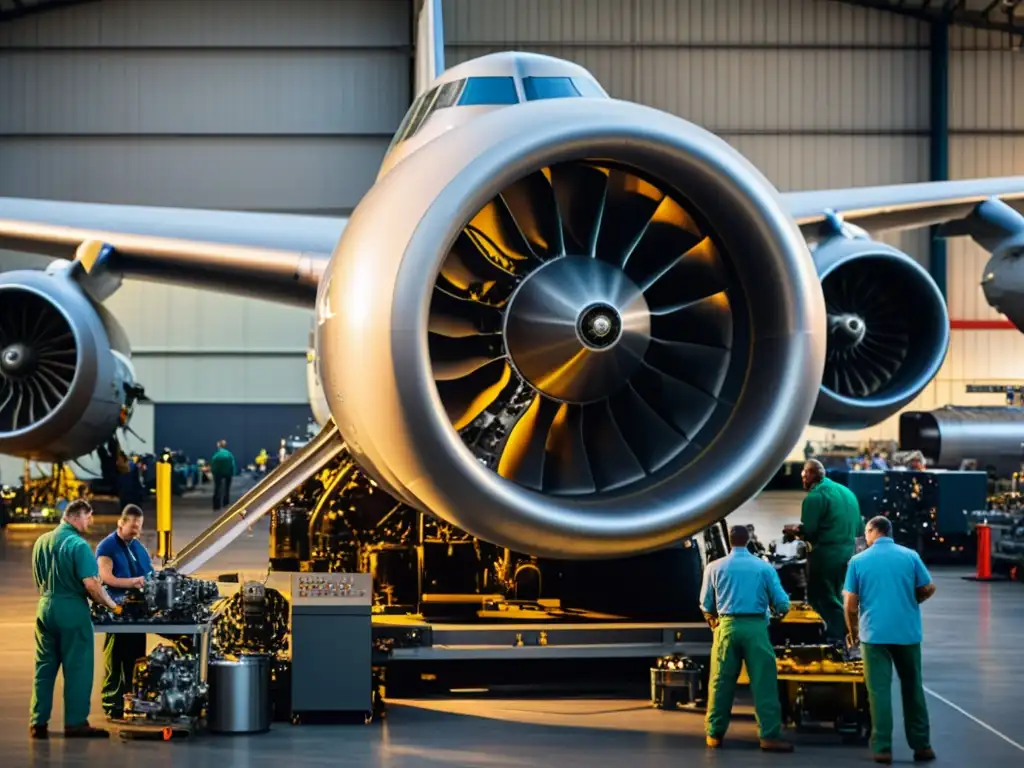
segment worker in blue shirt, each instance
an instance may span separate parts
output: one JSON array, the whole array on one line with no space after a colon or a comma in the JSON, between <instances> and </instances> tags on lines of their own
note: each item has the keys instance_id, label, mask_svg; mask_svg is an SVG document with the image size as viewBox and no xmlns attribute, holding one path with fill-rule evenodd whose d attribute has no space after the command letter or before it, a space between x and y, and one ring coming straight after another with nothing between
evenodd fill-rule
<instances>
[{"instance_id":1,"label":"worker in blue shirt","mask_svg":"<svg viewBox=\"0 0 1024 768\"><path fill-rule=\"evenodd\" d=\"M153 567L149 554L139 539L142 531L143 512L137 505L129 504L123 510L115 531L101 541L96 550L96 558L100 579L114 600L120 603L129 588L141 589L148 574L152 573ZM104 678L102 692L102 706L109 718L118 719L122 717L124 694L130 689L136 659L146 656L146 636L142 634L107 633L104 644Z\"/></svg>"},{"instance_id":2,"label":"worker in blue shirt","mask_svg":"<svg viewBox=\"0 0 1024 768\"><path fill-rule=\"evenodd\" d=\"M781 739L782 715L777 686L776 656L768 634L769 607L782 616L789 611L790 601L774 568L748 551L749 531L744 525L730 528L731 553L705 567L700 597L701 608L713 629L713 640L706 723L706 744L713 749L719 747L728 728L737 680L744 662L748 671L762 750L774 752L792 752L793 746Z\"/></svg>"},{"instance_id":3,"label":"worker in blue shirt","mask_svg":"<svg viewBox=\"0 0 1024 768\"><path fill-rule=\"evenodd\" d=\"M880 516L870 520L866 528L867 549L850 559L844 589L845 614L851 645L862 642L865 678L872 717L871 746L875 762L891 765L893 720L891 704L892 671L894 666L900 679L906 738L917 762L935 760L935 755L930 744L930 727L923 685L921 658L922 626L920 604L934 595L936 588L918 553L895 543L892 538L892 524L888 518Z\"/></svg>"}]
</instances>

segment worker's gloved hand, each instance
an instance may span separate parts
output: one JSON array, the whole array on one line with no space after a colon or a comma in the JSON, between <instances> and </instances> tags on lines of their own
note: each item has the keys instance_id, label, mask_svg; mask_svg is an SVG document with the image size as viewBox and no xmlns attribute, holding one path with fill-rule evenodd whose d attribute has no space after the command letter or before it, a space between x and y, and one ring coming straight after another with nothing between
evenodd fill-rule
<instances>
[{"instance_id":1,"label":"worker's gloved hand","mask_svg":"<svg viewBox=\"0 0 1024 768\"><path fill-rule=\"evenodd\" d=\"M112 613L116 615L121 615L123 612L123 606L119 604L118 604L112 609Z\"/></svg>"},{"instance_id":2,"label":"worker's gloved hand","mask_svg":"<svg viewBox=\"0 0 1024 768\"><path fill-rule=\"evenodd\" d=\"M859 643L859 633L853 632L846 635L846 641L847 647L852 648L856 647Z\"/></svg>"}]
</instances>

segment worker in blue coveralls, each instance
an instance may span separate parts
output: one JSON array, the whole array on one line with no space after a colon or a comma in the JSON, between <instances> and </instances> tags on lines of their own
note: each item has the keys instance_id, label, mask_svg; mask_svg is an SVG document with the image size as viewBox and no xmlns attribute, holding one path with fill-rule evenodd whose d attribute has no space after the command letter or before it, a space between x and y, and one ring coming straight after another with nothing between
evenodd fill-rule
<instances>
[{"instance_id":1,"label":"worker in blue coveralls","mask_svg":"<svg viewBox=\"0 0 1024 768\"><path fill-rule=\"evenodd\" d=\"M143 523L143 511L137 505L129 504L123 509L115 531L101 541L96 550L96 559L101 580L114 600L120 603L128 589L141 589L147 575L153 572L153 566L148 552L139 539ZM136 660L146 655L146 635L133 633L107 633L104 644L104 678L102 692L102 706L108 717L115 719L123 718L123 699L131 684Z\"/></svg>"},{"instance_id":2,"label":"worker in blue coveralls","mask_svg":"<svg viewBox=\"0 0 1024 768\"><path fill-rule=\"evenodd\" d=\"M934 595L936 588L918 553L893 542L891 520L879 515L868 522L865 533L868 549L854 556L849 562L844 585L845 616L851 645L861 641L865 678L872 718L871 746L874 762L891 765L893 719L891 703L892 667L899 675L906 738L914 753L915 762L931 761L936 758L930 744L930 726L923 684L921 655L922 627L920 604Z\"/></svg>"},{"instance_id":3,"label":"worker in blue coveralls","mask_svg":"<svg viewBox=\"0 0 1024 768\"><path fill-rule=\"evenodd\" d=\"M733 526L729 532L731 551L728 555L712 562L705 568L700 598L701 609L713 629L713 640L706 721L706 743L709 748L719 748L728 728L737 680L744 662L750 679L761 750L773 752L792 752L794 746L781 739L782 714L778 691L776 656L769 637L769 607L782 616L790 610L790 600L783 588L775 569L769 564L751 554L747 548L750 534L747 526Z\"/></svg>"},{"instance_id":4,"label":"worker in blue coveralls","mask_svg":"<svg viewBox=\"0 0 1024 768\"><path fill-rule=\"evenodd\" d=\"M94 632L88 598L118 613L121 609L106 592L99 580L96 560L84 535L91 525L93 514L92 506L85 500L74 500L67 505L60 525L36 539L32 553L33 580L40 597L35 620L35 669L30 712L30 738L47 739L55 683L58 670L62 670L64 681L64 734L66 738L108 738L108 731L90 726L88 721L94 666Z\"/></svg>"}]
</instances>

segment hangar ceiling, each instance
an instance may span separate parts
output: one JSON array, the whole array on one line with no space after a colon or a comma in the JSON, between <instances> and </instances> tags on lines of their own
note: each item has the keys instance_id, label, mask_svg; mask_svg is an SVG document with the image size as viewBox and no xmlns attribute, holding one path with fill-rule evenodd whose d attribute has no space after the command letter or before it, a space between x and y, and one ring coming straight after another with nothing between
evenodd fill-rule
<instances>
[{"instance_id":1,"label":"hangar ceiling","mask_svg":"<svg viewBox=\"0 0 1024 768\"><path fill-rule=\"evenodd\" d=\"M847 4L889 11L927 21L946 21L953 24L981 29L1024 35L1024 0L838 0Z\"/></svg>"}]
</instances>

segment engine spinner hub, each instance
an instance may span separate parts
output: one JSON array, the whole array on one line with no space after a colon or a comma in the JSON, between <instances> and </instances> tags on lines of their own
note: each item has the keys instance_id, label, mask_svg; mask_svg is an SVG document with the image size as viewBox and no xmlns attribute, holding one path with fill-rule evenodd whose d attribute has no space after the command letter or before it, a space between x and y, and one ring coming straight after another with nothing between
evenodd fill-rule
<instances>
[{"instance_id":1,"label":"engine spinner hub","mask_svg":"<svg viewBox=\"0 0 1024 768\"><path fill-rule=\"evenodd\" d=\"M21 343L16 342L5 347L0 353L0 374L9 378L20 378L30 373L33 369L34 355L29 347Z\"/></svg>"},{"instance_id":2,"label":"engine spinner hub","mask_svg":"<svg viewBox=\"0 0 1024 768\"><path fill-rule=\"evenodd\" d=\"M639 287L620 269L606 262L582 256L566 256L549 262L529 275L518 287L509 302L504 323L505 342L511 361L522 377L538 390L556 400L573 403L586 403L604 399L622 388L641 365L650 341L650 315L647 303Z\"/></svg>"},{"instance_id":3,"label":"engine spinner hub","mask_svg":"<svg viewBox=\"0 0 1024 768\"><path fill-rule=\"evenodd\" d=\"M832 336L844 347L855 347L863 341L867 331L867 326L863 318L853 313L844 313L836 315L829 315L829 325Z\"/></svg>"}]
</instances>

